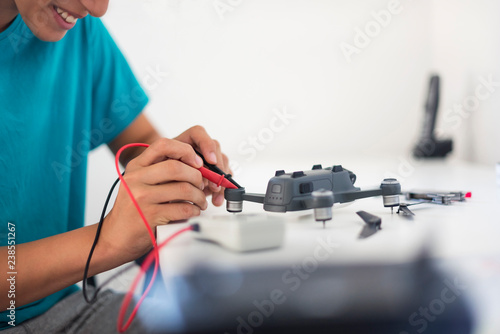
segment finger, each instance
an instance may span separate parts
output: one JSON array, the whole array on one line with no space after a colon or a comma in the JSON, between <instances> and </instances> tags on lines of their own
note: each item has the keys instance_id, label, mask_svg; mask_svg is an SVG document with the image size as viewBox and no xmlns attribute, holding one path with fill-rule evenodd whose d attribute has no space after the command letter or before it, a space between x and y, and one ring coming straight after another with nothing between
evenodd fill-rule
<instances>
[{"instance_id":1,"label":"finger","mask_svg":"<svg viewBox=\"0 0 500 334\"><path fill-rule=\"evenodd\" d=\"M225 173L228 173L229 168L228 163L228 158L222 152L220 144L217 140L213 140L214 144L215 142L216 151L215 151L217 159L217 167Z\"/></svg>"},{"instance_id":2,"label":"finger","mask_svg":"<svg viewBox=\"0 0 500 334\"><path fill-rule=\"evenodd\" d=\"M200 152L210 164L218 164L217 155L217 146L215 142L208 134L204 128L200 126L195 126L180 134L176 139L183 142L191 145L195 147L199 148Z\"/></svg>"},{"instance_id":3,"label":"finger","mask_svg":"<svg viewBox=\"0 0 500 334\"><path fill-rule=\"evenodd\" d=\"M226 172L226 167L224 163L223 155L221 149L220 143L216 140L213 140L213 143L214 141L216 147L215 150L216 150L215 152L217 159L217 165L222 171Z\"/></svg>"},{"instance_id":4,"label":"finger","mask_svg":"<svg viewBox=\"0 0 500 334\"><path fill-rule=\"evenodd\" d=\"M218 161L217 167L219 167L219 169L225 173L228 173L229 169L228 164L228 160L227 156L222 153L219 142L216 140L214 140L216 147L217 162ZM214 192L219 192L224 189L222 188L215 183L213 182L209 182L209 186L213 193Z\"/></svg>"},{"instance_id":5,"label":"finger","mask_svg":"<svg viewBox=\"0 0 500 334\"><path fill-rule=\"evenodd\" d=\"M186 182L170 182L170 183L152 186L149 186L141 192L142 196L137 200L153 204L161 204L173 202L188 202L199 207L201 210L205 210L208 206L205 194L202 190Z\"/></svg>"},{"instance_id":6,"label":"finger","mask_svg":"<svg viewBox=\"0 0 500 334\"><path fill-rule=\"evenodd\" d=\"M190 203L184 202L175 202L171 203L159 204L157 208L158 212L158 220L160 224L166 224L173 221L186 220L193 217L200 215L201 211L199 207Z\"/></svg>"},{"instance_id":7,"label":"finger","mask_svg":"<svg viewBox=\"0 0 500 334\"><path fill-rule=\"evenodd\" d=\"M222 154L222 157L225 169L223 169L225 173L230 174L232 174L232 171L229 165L229 161L228 157L224 154Z\"/></svg>"},{"instance_id":8,"label":"finger","mask_svg":"<svg viewBox=\"0 0 500 334\"><path fill-rule=\"evenodd\" d=\"M213 182L210 181L208 184L210 191L214 193L221 191L222 188Z\"/></svg>"},{"instance_id":9,"label":"finger","mask_svg":"<svg viewBox=\"0 0 500 334\"><path fill-rule=\"evenodd\" d=\"M191 145L173 139L161 138L152 144L140 155L136 159L132 160L140 166L146 167L167 159L172 159L179 160L195 168L199 168L203 165L203 161L195 152Z\"/></svg>"},{"instance_id":10,"label":"finger","mask_svg":"<svg viewBox=\"0 0 500 334\"><path fill-rule=\"evenodd\" d=\"M213 192L212 197L212 201L213 205L218 207L219 206L223 205L225 199L224 198L224 192L225 188L218 187L216 188L210 188ZM225 173L232 174L232 172L229 167L229 162L228 158L225 154L221 154L221 161L223 162L223 166L222 169ZM215 183L214 186L216 186Z\"/></svg>"},{"instance_id":11,"label":"finger","mask_svg":"<svg viewBox=\"0 0 500 334\"><path fill-rule=\"evenodd\" d=\"M218 162L217 166L225 173L227 174L231 174L232 172L229 166L229 160L227 156L223 153L221 149L220 144L217 140L214 140L214 141L216 145L216 149Z\"/></svg>"},{"instance_id":12,"label":"finger","mask_svg":"<svg viewBox=\"0 0 500 334\"><path fill-rule=\"evenodd\" d=\"M203 191L206 197L211 196L212 196L212 203L216 206L221 206L224 202L224 192L223 190L217 191L214 192L210 187L206 187ZM220 188L220 187L218 188L223 189L225 188Z\"/></svg>"},{"instance_id":13,"label":"finger","mask_svg":"<svg viewBox=\"0 0 500 334\"><path fill-rule=\"evenodd\" d=\"M212 197L212 201L213 205L218 207L222 205L223 205L224 201L224 195L222 190L221 192L213 193Z\"/></svg>"},{"instance_id":14,"label":"finger","mask_svg":"<svg viewBox=\"0 0 500 334\"><path fill-rule=\"evenodd\" d=\"M224 200L224 188L220 187L211 182L209 182L209 186L206 187L203 191L206 197L211 196L212 196L212 202L215 206L219 206L223 204Z\"/></svg>"},{"instance_id":15,"label":"finger","mask_svg":"<svg viewBox=\"0 0 500 334\"><path fill-rule=\"evenodd\" d=\"M165 183L173 181L181 181L188 182L202 190L204 189L204 182L201 173L196 169L180 161L171 159L154 164L145 168L141 178L142 182L149 185L153 185Z\"/></svg>"}]
</instances>

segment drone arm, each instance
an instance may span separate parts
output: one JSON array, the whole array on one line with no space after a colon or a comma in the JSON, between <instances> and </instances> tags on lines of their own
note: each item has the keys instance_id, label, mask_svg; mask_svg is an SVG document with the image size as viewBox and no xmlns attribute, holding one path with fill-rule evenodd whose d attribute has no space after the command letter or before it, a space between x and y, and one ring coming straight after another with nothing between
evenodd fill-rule
<instances>
[{"instance_id":1,"label":"drone arm","mask_svg":"<svg viewBox=\"0 0 500 334\"><path fill-rule=\"evenodd\" d=\"M335 193L335 202L342 203L355 201L355 200L363 198L378 196L382 195L382 189L378 188L380 189L366 190L362 190L354 192L347 192Z\"/></svg>"},{"instance_id":2,"label":"drone arm","mask_svg":"<svg viewBox=\"0 0 500 334\"><path fill-rule=\"evenodd\" d=\"M253 202L257 203L264 204L265 196L264 194L248 193L244 193L242 197L245 201Z\"/></svg>"},{"instance_id":3,"label":"drone arm","mask_svg":"<svg viewBox=\"0 0 500 334\"><path fill-rule=\"evenodd\" d=\"M399 195L401 192L401 186L399 182L395 179L391 178L384 179L379 188L370 190L362 190L354 192L345 192L335 193L335 202L344 203L353 201L358 199L377 196L383 196L384 206L387 207L393 207L399 205Z\"/></svg>"}]
</instances>

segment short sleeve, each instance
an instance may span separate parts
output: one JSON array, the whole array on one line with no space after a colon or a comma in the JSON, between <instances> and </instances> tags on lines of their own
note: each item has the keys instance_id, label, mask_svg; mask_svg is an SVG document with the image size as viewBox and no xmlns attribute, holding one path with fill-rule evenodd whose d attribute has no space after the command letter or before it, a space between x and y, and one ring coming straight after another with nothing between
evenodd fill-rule
<instances>
[{"instance_id":1,"label":"short sleeve","mask_svg":"<svg viewBox=\"0 0 500 334\"><path fill-rule=\"evenodd\" d=\"M148 102L148 97L134 75L127 61L100 19L90 18L93 22L90 26L91 48L93 85L92 90L92 118L91 123L92 129L99 129L101 136L98 137L99 141L91 141L91 150L101 144L110 142L119 134L141 113Z\"/></svg>"}]
</instances>

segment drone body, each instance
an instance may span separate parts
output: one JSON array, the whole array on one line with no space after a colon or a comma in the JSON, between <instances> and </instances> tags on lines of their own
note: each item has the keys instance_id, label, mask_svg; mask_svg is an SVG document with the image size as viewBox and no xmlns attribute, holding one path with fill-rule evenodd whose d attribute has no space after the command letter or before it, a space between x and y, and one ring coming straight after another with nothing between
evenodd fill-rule
<instances>
[{"instance_id":1,"label":"drone body","mask_svg":"<svg viewBox=\"0 0 500 334\"><path fill-rule=\"evenodd\" d=\"M401 191L401 187L398 181L394 179L385 179L378 189L362 190L354 185L356 178L355 174L339 165L324 169L319 165L314 165L310 171L298 171L291 173L286 173L282 170L276 171L275 176L270 179L268 183L266 194L256 194L246 193L244 188L230 189L225 189L225 198L227 202L227 211L232 212L241 212L244 200L263 204L264 211L281 212L315 209L315 220L322 221L331 219L331 208L334 203L344 203L367 197L382 196L384 200L384 207L393 207L399 205L399 195Z\"/></svg>"}]
</instances>

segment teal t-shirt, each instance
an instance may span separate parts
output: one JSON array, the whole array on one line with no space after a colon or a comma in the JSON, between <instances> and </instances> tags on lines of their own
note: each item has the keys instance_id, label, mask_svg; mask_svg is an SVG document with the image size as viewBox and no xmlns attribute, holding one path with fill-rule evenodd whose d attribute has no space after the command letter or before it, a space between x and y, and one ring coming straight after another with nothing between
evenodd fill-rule
<instances>
[{"instance_id":1,"label":"teal t-shirt","mask_svg":"<svg viewBox=\"0 0 500 334\"><path fill-rule=\"evenodd\" d=\"M36 38L18 15L11 25L0 34L0 246L8 244L8 224L15 227L15 245L62 233L83 226L84 220L87 156L90 150L113 139L133 121L146 105L148 98L138 83L124 57L99 19L91 17L81 18L60 42L44 42ZM16 324L41 314L67 295L77 290L75 285L33 303L16 308ZM0 314L0 329L9 327L7 311Z\"/></svg>"}]
</instances>

